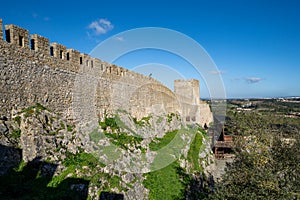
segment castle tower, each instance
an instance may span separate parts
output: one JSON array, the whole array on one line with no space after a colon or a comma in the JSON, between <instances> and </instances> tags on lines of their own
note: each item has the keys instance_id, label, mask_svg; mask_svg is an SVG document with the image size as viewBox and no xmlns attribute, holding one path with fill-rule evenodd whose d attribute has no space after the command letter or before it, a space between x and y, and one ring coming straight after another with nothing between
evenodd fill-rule
<instances>
[{"instance_id":1,"label":"castle tower","mask_svg":"<svg viewBox=\"0 0 300 200\"><path fill-rule=\"evenodd\" d=\"M0 17L0 40L3 40L3 31L2 20Z\"/></svg>"},{"instance_id":2,"label":"castle tower","mask_svg":"<svg viewBox=\"0 0 300 200\"><path fill-rule=\"evenodd\" d=\"M13 24L9 25L5 25L6 40L9 44L10 43L14 44L23 48L29 48L29 37L28 30L21 28L15 25L11 25Z\"/></svg>"},{"instance_id":3,"label":"castle tower","mask_svg":"<svg viewBox=\"0 0 300 200\"><path fill-rule=\"evenodd\" d=\"M199 80L191 79L193 80L175 80L174 83L174 91L176 95L177 96L185 102L193 105L198 104L199 104L200 100L200 95Z\"/></svg>"}]
</instances>

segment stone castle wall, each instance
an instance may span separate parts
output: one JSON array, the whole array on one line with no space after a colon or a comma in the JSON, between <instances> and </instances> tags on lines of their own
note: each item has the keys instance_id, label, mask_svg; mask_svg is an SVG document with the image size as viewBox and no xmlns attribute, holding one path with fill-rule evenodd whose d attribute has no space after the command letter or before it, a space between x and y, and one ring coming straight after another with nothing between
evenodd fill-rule
<instances>
[{"instance_id":1,"label":"stone castle wall","mask_svg":"<svg viewBox=\"0 0 300 200\"><path fill-rule=\"evenodd\" d=\"M0 100L0 115L10 118L13 110L18 110L35 104L40 103L52 110L60 113L69 120L77 120L75 116L81 116L86 119L95 115L99 117L103 117L105 113L120 109L130 111L135 117L142 117L152 112L182 112L182 107L185 107L184 112L186 116L190 115L190 106L196 107L196 121L199 121L199 108L205 104L199 105L199 82L180 82L180 86L176 94L181 94L179 97L173 92L158 81L154 79L102 61L73 49L69 49L62 45L57 43L50 43L48 39L36 34L30 35L28 31L15 25L5 25L5 39L3 32L2 20L0 19ZM190 91L187 95L184 93L185 87Z\"/></svg>"}]
</instances>

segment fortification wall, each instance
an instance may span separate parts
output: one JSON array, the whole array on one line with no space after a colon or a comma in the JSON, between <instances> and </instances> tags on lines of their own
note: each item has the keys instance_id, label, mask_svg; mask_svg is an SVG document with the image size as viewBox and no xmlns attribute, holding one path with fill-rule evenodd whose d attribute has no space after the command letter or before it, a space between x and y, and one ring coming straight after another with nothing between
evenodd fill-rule
<instances>
[{"instance_id":1,"label":"fortification wall","mask_svg":"<svg viewBox=\"0 0 300 200\"><path fill-rule=\"evenodd\" d=\"M69 90L74 86L75 73L70 71L65 70L62 68L56 68L49 65L43 64L40 61L35 55L35 53L27 49L20 48L0 40L0 46L1 50L0 55L0 77L1 99L0 105L1 115L10 116L12 110L21 109L32 105L38 102L56 111L65 111L65 105L69 105L71 103L72 95ZM61 64L59 61L57 65Z\"/></svg>"},{"instance_id":2,"label":"fortification wall","mask_svg":"<svg viewBox=\"0 0 300 200\"><path fill-rule=\"evenodd\" d=\"M68 119L73 120L75 116L74 112L81 112L81 110L74 111L74 104L82 106L94 105L89 108L85 108L87 115L82 117L89 118L89 109L98 116L102 117L106 113L118 109L128 110L138 117L144 116L153 110L153 106L157 104L162 104L168 111L173 112L178 111L179 105L176 101L176 97L173 92L159 82L154 79L102 61L98 59L94 58L73 49L69 49L62 45L57 43L50 43L48 39L36 34L30 35L28 31L15 25L5 25L5 37L4 39L2 28L2 20L0 20L0 92L1 97L0 108L0 115L10 118L13 110L19 110L35 104L40 103L52 110L60 113Z\"/></svg>"}]
</instances>

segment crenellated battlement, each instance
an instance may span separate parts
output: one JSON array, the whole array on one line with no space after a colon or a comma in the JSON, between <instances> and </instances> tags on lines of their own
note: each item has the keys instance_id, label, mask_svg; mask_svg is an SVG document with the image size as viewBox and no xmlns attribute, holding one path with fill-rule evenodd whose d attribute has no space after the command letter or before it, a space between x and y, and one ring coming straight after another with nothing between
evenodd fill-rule
<instances>
[{"instance_id":1,"label":"crenellated battlement","mask_svg":"<svg viewBox=\"0 0 300 200\"><path fill-rule=\"evenodd\" d=\"M99 74L113 77L115 76L120 77L129 76L146 79L150 81L159 82L152 78L130 71L127 69L105 62L101 61L100 59L94 58L87 54L79 52L79 51L65 46L56 42L50 43L49 39L39 35L35 34L30 35L28 30L12 24L5 25L5 36L3 33L3 28L2 19L0 19L0 42L7 43L3 45L13 48L15 50L20 51L20 56L24 56L26 59L46 65L60 68L61 69L67 70L75 72L79 72L80 68L85 71L96 72L94 75Z\"/></svg>"},{"instance_id":2,"label":"crenellated battlement","mask_svg":"<svg viewBox=\"0 0 300 200\"><path fill-rule=\"evenodd\" d=\"M23 56L30 61L37 62L44 65L56 67L74 72L78 72L80 65L84 65L84 63L88 63L87 59L92 60L92 59L76 50L72 49L69 49L65 46L56 42L50 43L49 39L39 35L35 34L30 35L28 30L25 29L12 24L5 25L5 34L3 34L3 28L2 19L0 19L0 41L5 47L9 47L15 51L18 51L19 57Z\"/></svg>"},{"instance_id":3,"label":"crenellated battlement","mask_svg":"<svg viewBox=\"0 0 300 200\"><path fill-rule=\"evenodd\" d=\"M32 34L34 35L31 35L30 44L31 50L33 50L42 54L47 55L49 52L49 39L46 38L36 34Z\"/></svg>"},{"instance_id":4,"label":"crenellated battlement","mask_svg":"<svg viewBox=\"0 0 300 200\"><path fill-rule=\"evenodd\" d=\"M5 29L6 41L9 43L14 44L17 46L24 48L29 48L29 34L28 30L24 29L12 24L8 25L5 25Z\"/></svg>"}]
</instances>

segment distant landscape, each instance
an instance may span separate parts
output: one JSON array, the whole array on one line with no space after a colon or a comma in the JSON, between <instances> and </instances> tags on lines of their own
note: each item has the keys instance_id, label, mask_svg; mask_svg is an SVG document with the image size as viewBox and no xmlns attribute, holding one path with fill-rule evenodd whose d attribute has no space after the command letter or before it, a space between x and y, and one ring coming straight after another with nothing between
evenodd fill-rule
<instances>
[{"instance_id":1,"label":"distant landscape","mask_svg":"<svg viewBox=\"0 0 300 200\"><path fill-rule=\"evenodd\" d=\"M227 114L225 124L225 134L234 136L234 145L233 150L235 157L234 161L229 163L221 179L217 182L213 191L208 195L209 199L300 199L300 167L299 169L300 158L300 97L289 98L257 99L233 99L227 100Z\"/></svg>"}]
</instances>

